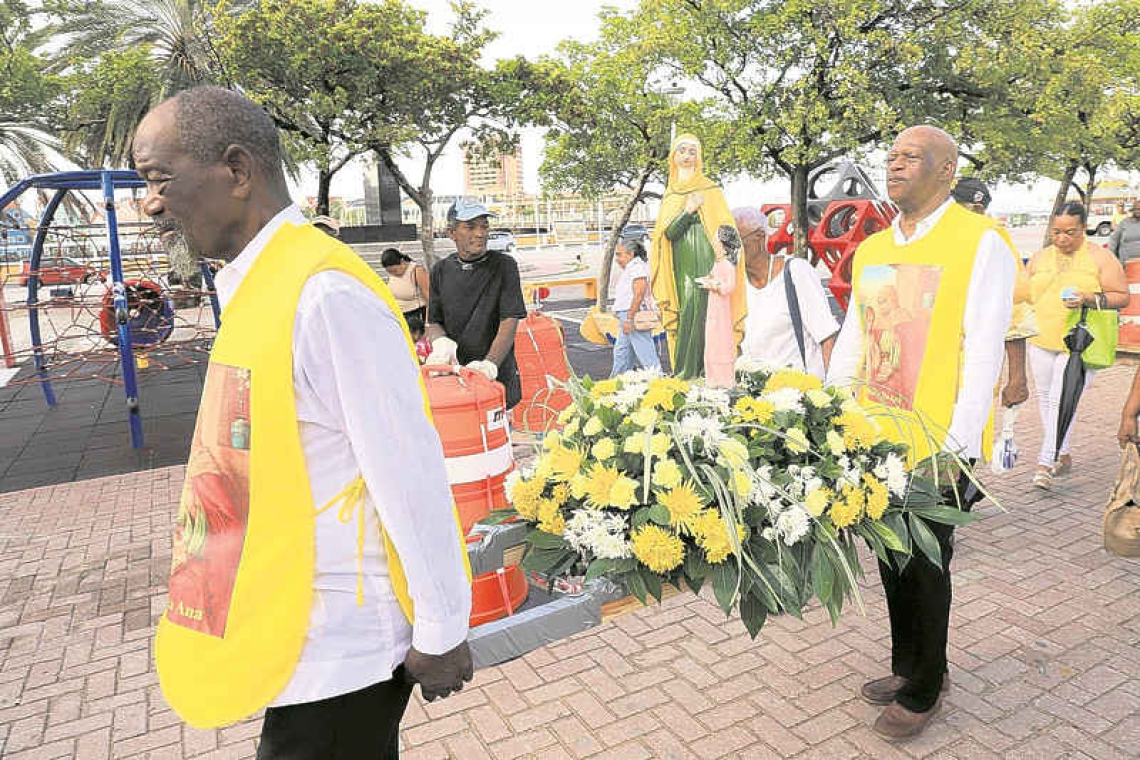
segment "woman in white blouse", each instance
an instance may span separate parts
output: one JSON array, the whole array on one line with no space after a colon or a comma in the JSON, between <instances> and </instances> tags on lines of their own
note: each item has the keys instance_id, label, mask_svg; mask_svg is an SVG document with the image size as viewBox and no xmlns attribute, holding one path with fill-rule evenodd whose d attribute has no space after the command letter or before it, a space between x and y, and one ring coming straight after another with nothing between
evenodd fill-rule
<instances>
[{"instance_id":1,"label":"woman in white blouse","mask_svg":"<svg viewBox=\"0 0 1140 760\"><path fill-rule=\"evenodd\" d=\"M621 269L621 274L617 282L613 307L620 324L613 350L612 377L634 368L635 360L643 368L660 368L660 362L651 330L636 330L635 315L642 311L656 312L656 306L649 288L649 270L645 248L639 240L625 239L619 242L615 254L615 259Z\"/></svg>"},{"instance_id":2,"label":"woman in white blouse","mask_svg":"<svg viewBox=\"0 0 1140 760\"><path fill-rule=\"evenodd\" d=\"M745 251L748 286L747 314L744 339L741 344L741 355L778 366L790 366L813 374L823 380L840 325L832 314L826 294L815 270L807 261L799 258L769 255L766 244L767 220L757 208L740 208L733 212ZM798 308L801 337L797 339L787 281L788 276L794 286L791 293Z\"/></svg>"}]
</instances>

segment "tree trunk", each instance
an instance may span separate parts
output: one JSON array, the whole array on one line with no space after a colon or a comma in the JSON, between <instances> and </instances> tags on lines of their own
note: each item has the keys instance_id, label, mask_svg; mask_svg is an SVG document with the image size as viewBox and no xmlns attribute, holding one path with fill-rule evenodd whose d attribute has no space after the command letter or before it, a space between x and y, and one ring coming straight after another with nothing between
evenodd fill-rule
<instances>
[{"instance_id":1,"label":"tree trunk","mask_svg":"<svg viewBox=\"0 0 1140 760\"><path fill-rule=\"evenodd\" d=\"M326 165L319 169L318 184L318 191L315 208L314 212L316 216L329 215L330 201L330 193L331 181L333 174Z\"/></svg>"},{"instance_id":2,"label":"tree trunk","mask_svg":"<svg viewBox=\"0 0 1140 760\"><path fill-rule=\"evenodd\" d=\"M421 210L421 227L419 231L419 235L424 257L424 266L430 272L436 262L436 258L434 254L434 227L433 204L433 192L429 189L424 189L417 201Z\"/></svg>"},{"instance_id":3,"label":"tree trunk","mask_svg":"<svg viewBox=\"0 0 1140 760\"><path fill-rule=\"evenodd\" d=\"M630 218L633 210L640 201L642 192L655 167L648 164L643 170L642 174L629 202L625 206L619 219L614 225L603 252L602 266L599 278L596 304L600 311L608 311L608 294L613 262L617 244L622 231Z\"/></svg>"},{"instance_id":4,"label":"tree trunk","mask_svg":"<svg viewBox=\"0 0 1140 760\"><path fill-rule=\"evenodd\" d=\"M791 198L793 222L793 254L798 257L810 259L808 244L809 229L807 207L807 198L809 166L805 164L798 164L794 166L791 178Z\"/></svg>"},{"instance_id":5,"label":"tree trunk","mask_svg":"<svg viewBox=\"0 0 1140 760\"><path fill-rule=\"evenodd\" d=\"M1075 160L1071 160L1066 165L1054 203L1050 216L1050 220L1043 237L1042 247L1046 247L1050 246L1052 242L1051 229L1051 221L1053 217L1057 216L1064 203L1074 176L1078 167L1078 162Z\"/></svg>"}]
</instances>

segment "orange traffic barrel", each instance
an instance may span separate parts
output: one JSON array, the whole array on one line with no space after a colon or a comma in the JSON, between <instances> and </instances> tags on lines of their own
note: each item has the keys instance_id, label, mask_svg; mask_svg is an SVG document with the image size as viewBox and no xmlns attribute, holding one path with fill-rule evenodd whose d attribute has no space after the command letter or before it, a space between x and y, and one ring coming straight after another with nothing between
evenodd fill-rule
<instances>
[{"instance_id":1,"label":"orange traffic barrel","mask_svg":"<svg viewBox=\"0 0 1140 760\"><path fill-rule=\"evenodd\" d=\"M1119 343L1131 346L1140 346L1140 259L1134 259L1127 262L1124 267L1130 295L1129 302L1120 312L1120 320Z\"/></svg>"},{"instance_id":2,"label":"orange traffic barrel","mask_svg":"<svg viewBox=\"0 0 1140 760\"><path fill-rule=\"evenodd\" d=\"M528 585L525 575L516 563L503 568L476 576L472 579L472 611L468 625L475 627L513 614L526 600L528 593Z\"/></svg>"},{"instance_id":3,"label":"orange traffic barrel","mask_svg":"<svg viewBox=\"0 0 1140 760\"><path fill-rule=\"evenodd\" d=\"M508 430L504 388L500 383L488 379L482 373L459 366L424 366L422 371L436 429L441 441L450 484L465 536L474 523L487 517L493 509L506 506L505 477L513 468L514 462Z\"/></svg>"},{"instance_id":4,"label":"orange traffic barrel","mask_svg":"<svg viewBox=\"0 0 1140 760\"><path fill-rule=\"evenodd\" d=\"M555 417L573 402L568 392L551 384L551 380L566 381L571 373L565 351L562 329L556 320L538 311L532 311L519 323L514 344L514 351L519 371L522 394L521 402L512 410L512 422L515 428L527 432L544 433L553 423Z\"/></svg>"}]
</instances>

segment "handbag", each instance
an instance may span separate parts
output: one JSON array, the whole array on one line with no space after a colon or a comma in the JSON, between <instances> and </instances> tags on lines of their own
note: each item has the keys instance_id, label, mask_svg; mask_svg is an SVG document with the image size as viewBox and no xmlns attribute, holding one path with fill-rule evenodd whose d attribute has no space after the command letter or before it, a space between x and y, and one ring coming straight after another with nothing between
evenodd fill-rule
<instances>
[{"instance_id":1,"label":"handbag","mask_svg":"<svg viewBox=\"0 0 1140 760\"><path fill-rule=\"evenodd\" d=\"M1091 309L1084 305L1078 313L1075 309L1068 315L1066 323L1066 332L1077 324L1083 324L1095 340L1080 354L1087 369L1094 370L1105 369L1114 365L1119 329L1118 311L1109 309Z\"/></svg>"},{"instance_id":2,"label":"handbag","mask_svg":"<svg viewBox=\"0 0 1140 760\"><path fill-rule=\"evenodd\" d=\"M1135 558L1140 556L1140 506L1137 502L1137 498L1140 494L1140 454L1135 443L1125 446L1115 486L1107 505L1103 520L1103 537L1105 550L1117 556Z\"/></svg>"},{"instance_id":3,"label":"handbag","mask_svg":"<svg viewBox=\"0 0 1140 760\"><path fill-rule=\"evenodd\" d=\"M663 323L661 317L660 312L655 309L647 309L641 308L633 315L633 329L638 332L649 331L656 333L661 331L663 327Z\"/></svg>"}]
</instances>

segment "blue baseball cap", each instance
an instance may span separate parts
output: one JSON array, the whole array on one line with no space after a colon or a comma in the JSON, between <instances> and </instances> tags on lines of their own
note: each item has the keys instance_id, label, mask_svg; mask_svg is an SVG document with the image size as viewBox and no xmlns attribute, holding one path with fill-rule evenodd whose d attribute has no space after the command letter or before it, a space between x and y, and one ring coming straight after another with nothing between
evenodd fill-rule
<instances>
[{"instance_id":1,"label":"blue baseball cap","mask_svg":"<svg viewBox=\"0 0 1140 760\"><path fill-rule=\"evenodd\" d=\"M482 216L492 217L497 215L489 211L485 205L474 200L464 197L460 197L452 204L447 213L447 218L448 222L459 221L469 221Z\"/></svg>"}]
</instances>

